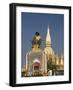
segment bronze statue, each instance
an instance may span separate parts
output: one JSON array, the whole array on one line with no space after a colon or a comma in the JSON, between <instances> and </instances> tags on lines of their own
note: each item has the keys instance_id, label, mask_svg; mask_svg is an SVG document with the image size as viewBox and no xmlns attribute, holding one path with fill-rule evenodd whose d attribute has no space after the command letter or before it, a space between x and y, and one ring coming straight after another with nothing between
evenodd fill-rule
<instances>
[{"instance_id":1,"label":"bronze statue","mask_svg":"<svg viewBox=\"0 0 73 90\"><path fill-rule=\"evenodd\" d=\"M37 32L36 32L34 37L32 41L32 47L34 47L34 45L38 45L38 48L40 48L41 42L41 38L39 33Z\"/></svg>"}]
</instances>

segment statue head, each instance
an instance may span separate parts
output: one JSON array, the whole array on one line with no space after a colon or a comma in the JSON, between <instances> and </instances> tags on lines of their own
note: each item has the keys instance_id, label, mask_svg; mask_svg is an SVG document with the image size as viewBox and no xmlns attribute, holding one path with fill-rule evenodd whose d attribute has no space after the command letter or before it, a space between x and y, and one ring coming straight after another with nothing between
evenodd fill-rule
<instances>
[{"instance_id":1,"label":"statue head","mask_svg":"<svg viewBox=\"0 0 73 90\"><path fill-rule=\"evenodd\" d=\"M37 31L35 34L36 36L40 36L40 35Z\"/></svg>"}]
</instances>

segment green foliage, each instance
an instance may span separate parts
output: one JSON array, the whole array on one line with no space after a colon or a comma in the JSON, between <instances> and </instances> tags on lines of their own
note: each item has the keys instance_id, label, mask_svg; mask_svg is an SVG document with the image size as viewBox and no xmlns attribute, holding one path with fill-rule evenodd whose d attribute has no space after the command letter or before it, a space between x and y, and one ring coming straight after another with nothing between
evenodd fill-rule
<instances>
[{"instance_id":1,"label":"green foliage","mask_svg":"<svg viewBox=\"0 0 73 90\"><path fill-rule=\"evenodd\" d=\"M56 71L56 65L53 65L52 60L48 60L47 65L47 69L50 70L54 70L55 69Z\"/></svg>"}]
</instances>

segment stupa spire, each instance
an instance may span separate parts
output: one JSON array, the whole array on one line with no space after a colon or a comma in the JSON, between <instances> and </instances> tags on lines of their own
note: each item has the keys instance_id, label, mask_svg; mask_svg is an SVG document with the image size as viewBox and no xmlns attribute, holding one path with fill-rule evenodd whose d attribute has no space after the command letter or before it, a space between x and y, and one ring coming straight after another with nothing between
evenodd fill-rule
<instances>
[{"instance_id":1,"label":"stupa spire","mask_svg":"<svg viewBox=\"0 0 73 90\"><path fill-rule=\"evenodd\" d=\"M46 38L46 47L51 46L51 41L50 30L49 25L48 28Z\"/></svg>"}]
</instances>

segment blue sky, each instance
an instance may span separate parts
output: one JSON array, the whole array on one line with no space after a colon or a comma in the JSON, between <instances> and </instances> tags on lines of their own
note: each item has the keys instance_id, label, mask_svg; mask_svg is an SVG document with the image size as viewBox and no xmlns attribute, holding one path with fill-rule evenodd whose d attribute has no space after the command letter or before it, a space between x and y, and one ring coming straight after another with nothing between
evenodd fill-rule
<instances>
[{"instance_id":1,"label":"blue sky","mask_svg":"<svg viewBox=\"0 0 73 90\"><path fill-rule=\"evenodd\" d=\"M64 53L64 15L62 14L52 14L38 13L30 13L22 12L21 17L21 40L22 38L21 43L21 47L22 45L21 49L22 55L21 54L22 58L22 67L25 63L25 56L28 51L30 51L32 46L31 41L33 38L35 34L35 32L39 32L41 36L42 39L45 40L46 35L48 27L49 24L50 28L50 32L52 43L52 47L54 50L55 54L56 54L60 55Z\"/></svg>"}]
</instances>

